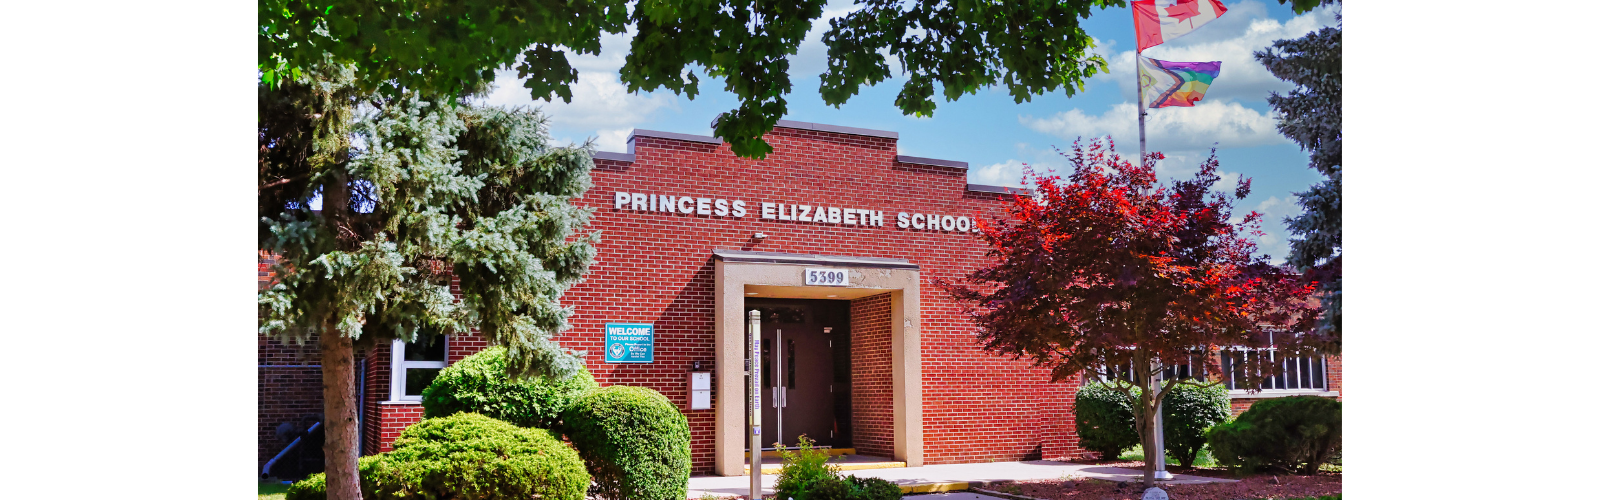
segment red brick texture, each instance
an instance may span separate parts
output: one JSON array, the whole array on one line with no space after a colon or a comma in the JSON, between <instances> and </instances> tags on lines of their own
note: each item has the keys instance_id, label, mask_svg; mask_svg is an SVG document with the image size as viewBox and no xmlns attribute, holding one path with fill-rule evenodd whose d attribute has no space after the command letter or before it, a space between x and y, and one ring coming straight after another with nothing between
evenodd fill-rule
<instances>
[{"instance_id":1,"label":"red brick texture","mask_svg":"<svg viewBox=\"0 0 1600 500\"><path fill-rule=\"evenodd\" d=\"M893 417L894 413L891 362L891 294L881 294L851 301L851 421L854 446L861 455L892 457L894 441Z\"/></svg>"}]
</instances>

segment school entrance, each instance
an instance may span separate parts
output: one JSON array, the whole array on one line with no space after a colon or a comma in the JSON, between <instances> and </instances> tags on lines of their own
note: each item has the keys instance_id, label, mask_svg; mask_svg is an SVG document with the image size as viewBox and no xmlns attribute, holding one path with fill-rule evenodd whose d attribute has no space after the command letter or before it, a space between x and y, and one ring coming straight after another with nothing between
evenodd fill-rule
<instances>
[{"instance_id":1,"label":"school entrance","mask_svg":"<svg viewBox=\"0 0 1600 500\"><path fill-rule=\"evenodd\" d=\"M777 445L798 447L800 436L807 436L817 447L851 448L850 429L850 370L849 301L830 300L747 299L745 309L759 311L761 316L761 385L763 393L762 425L768 436L761 444L762 450L773 450Z\"/></svg>"},{"instance_id":2,"label":"school entrance","mask_svg":"<svg viewBox=\"0 0 1600 500\"><path fill-rule=\"evenodd\" d=\"M801 435L847 460L868 459L901 467L922 466L921 374L918 293L920 267L903 259L897 259L721 250L715 250L717 374L714 382L716 422L715 473L726 476L745 475L748 453L798 446ZM748 424L755 415L748 412L747 319L754 310L760 317L759 375L761 443L749 443ZM805 276L824 270L834 279L820 283Z\"/></svg>"}]
</instances>

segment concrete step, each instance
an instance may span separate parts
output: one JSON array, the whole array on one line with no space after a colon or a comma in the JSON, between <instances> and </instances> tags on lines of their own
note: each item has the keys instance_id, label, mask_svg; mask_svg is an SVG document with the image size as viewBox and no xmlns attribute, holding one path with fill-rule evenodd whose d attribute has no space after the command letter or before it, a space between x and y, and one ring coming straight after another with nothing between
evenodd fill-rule
<instances>
[{"instance_id":1,"label":"concrete step","mask_svg":"<svg viewBox=\"0 0 1600 500\"><path fill-rule=\"evenodd\" d=\"M829 459L829 463L842 471L902 468L907 466L906 462L886 458L851 454L838 454ZM763 474L776 474L781 471L783 466L781 462L768 462L764 461L761 467ZM749 475L751 471L749 462L745 466L745 474Z\"/></svg>"},{"instance_id":2,"label":"concrete step","mask_svg":"<svg viewBox=\"0 0 1600 500\"><path fill-rule=\"evenodd\" d=\"M817 451L824 451L832 455L852 455L856 454L856 448L813 448ZM762 452L763 459L770 458L776 459L780 457L779 452L775 450L768 450ZM744 457L748 459L750 456L750 452L744 452ZM791 453L796 450L790 449Z\"/></svg>"}]
</instances>

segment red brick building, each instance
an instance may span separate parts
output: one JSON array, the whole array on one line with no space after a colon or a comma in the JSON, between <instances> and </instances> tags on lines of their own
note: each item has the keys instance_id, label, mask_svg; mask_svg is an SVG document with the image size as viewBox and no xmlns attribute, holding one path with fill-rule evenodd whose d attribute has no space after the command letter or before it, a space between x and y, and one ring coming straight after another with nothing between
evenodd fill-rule
<instances>
[{"instance_id":1,"label":"red brick building","mask_svg":"<svg viewBox=\"0 0 1600 500\"><path fill-rule=\"evenodd\" d=\"M627 384L654 388L676 403L689 419L694 474L742 474L744 459L744 336L748 310L761 311L764 423L768 440L790 443L801 432L828 446L856 449L859 454L893 458L909 465L1070 458L1082 455L1073 428L1072 400L1080 380L1050 383L1047 371L981 352L974 343L975 328L933 281L959 278L979 266L985 249L972 221L998 215L1006 188L968 184L966 163L897 155L897 133L783 121L767 138L775 150L764 160L739 159L718 138L635 129L627 153L597 153L591 189L575 203L595 209L589 229L601 232L597 259L587 277L562 299L576 311L559 343L588 352L587 366L601 385ZM440 367L486 347L483 339L470 335L450 335L444 345L428 349L387 344L362 351L363 454L384 452L400 430L420 419L419 387ZM261 463L281 449L274 431L280 423L321 411L316 352L263 339L260 348ZM1338 361L1312 359L1279 389L1236 400L1236 412L1258 397L1303 393L1338 396ZM653 361L646 363L608 363L607 323L653 325ZM689 372L710 372L709 409L692 406ZM270 280L267 256L263 256L262 281Z\"/></svg>"}]
</instances>

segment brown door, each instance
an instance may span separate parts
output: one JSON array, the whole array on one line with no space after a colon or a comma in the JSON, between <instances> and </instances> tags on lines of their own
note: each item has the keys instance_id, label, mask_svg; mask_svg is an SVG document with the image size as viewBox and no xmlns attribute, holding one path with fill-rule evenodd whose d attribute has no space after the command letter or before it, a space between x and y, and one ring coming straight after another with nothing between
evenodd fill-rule
<instances>
[{"instance_id":1,"label":"brown door","mask_svg":"<svg viewBox=\"0 0 1600 500\"><path fill-rule=\"evenodd\" d=\"M763 449L770 449L779 444L789 447L797 446L799 436L805 435L821 446L831 446L833 442L834 398L832 393L833 359L830 342L813 304L800 302L768 301L751 300L748 308L762 311L762 344L761 348Z\"/></svg>"}]
</instances>

